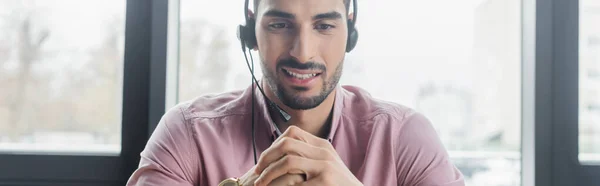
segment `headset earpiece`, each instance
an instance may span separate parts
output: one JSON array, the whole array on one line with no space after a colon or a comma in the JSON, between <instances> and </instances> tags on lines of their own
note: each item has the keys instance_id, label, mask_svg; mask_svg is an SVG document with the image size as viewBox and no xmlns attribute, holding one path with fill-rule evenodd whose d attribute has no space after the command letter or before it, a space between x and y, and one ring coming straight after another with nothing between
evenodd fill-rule
<instances>
[{"instance_id":1,"label":"headset earpiece","mask_svg":"<svg viewBox=\"0 0 600 186\"><path fill-rule=\"evenodd\" d=\"M242 47L245 52L245 47L246 47L250 49L255 48L257 44L255 32L255 20L251 18L250 18L246 20L246 25L239 25L238 28L238 39L240 39L242 46Z\"/></svg>"},{"instance_id":2,"label":"headset earpiece","mask_svg":"<svg viewBox=\"0 0 600 186\"><path fill-rule=\"evenodd\" d=\"M358 37L358 32L355 27L352 21L350 20L348 20L348 36L347 41L346 52L349 52L353 50L357 43Z\"/></svg>"}]
</instances>

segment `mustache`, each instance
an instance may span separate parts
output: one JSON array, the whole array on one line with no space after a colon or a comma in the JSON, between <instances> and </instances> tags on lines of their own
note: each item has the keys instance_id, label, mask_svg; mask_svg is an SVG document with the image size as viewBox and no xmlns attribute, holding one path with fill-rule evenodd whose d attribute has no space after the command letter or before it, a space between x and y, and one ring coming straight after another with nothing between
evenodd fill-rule
<instances>
[{"instance_id":1,"label":"mustache","mask_svg":"<svg viewBox=\"0 0 600 186\"><path fill-rule=\"evenodd\" d=\"M305 63L301 63L294 59L290 58L286 59L284 59L280 60L277 64L277 68L286 67L298 69L303 70L317 70L326 71L326 66L320 63L318 63L311 61Z\"/></svg>"}]
</instances>

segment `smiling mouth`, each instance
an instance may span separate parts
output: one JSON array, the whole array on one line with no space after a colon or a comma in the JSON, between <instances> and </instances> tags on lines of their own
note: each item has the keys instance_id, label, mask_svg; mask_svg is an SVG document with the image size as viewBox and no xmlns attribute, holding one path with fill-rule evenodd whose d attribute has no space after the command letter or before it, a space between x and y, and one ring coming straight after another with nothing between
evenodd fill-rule
<instances>
[{"instance_id":1,"label":"smiling mouth","mask_svg":"<svg viewBox=\"0 0 600 186\"><path fill-rule=\"evenodd\" d=\"M321 73L319 72L302 71L289 70L289 69L282 68L282 70L287 76L302 80L303 80L315 77L321 75Z\"/></svg>"}]
</instances>

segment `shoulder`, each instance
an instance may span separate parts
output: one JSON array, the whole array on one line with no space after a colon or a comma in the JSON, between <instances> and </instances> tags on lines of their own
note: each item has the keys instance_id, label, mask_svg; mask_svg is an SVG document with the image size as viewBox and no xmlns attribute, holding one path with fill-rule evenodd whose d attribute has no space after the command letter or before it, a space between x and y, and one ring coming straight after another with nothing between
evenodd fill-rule
<instances>
[{"instance_id":1,"label":"shoulder","mask_svg":"<svg viewBox=\"0 0 600 186\"><path fill-rule=\"evenodd\" d=\"M181 102L167 110L163 115L155 130L170 136L177 136L177 138L182 138L182 140L191 140L191 137L196 130L193 130L197 119L201 120L206 119L212 120L234 115L243 115L249 109L244 109L247 105L245 102L244 91L239 90L218 94L202 95L190 100ZM156 132L152 135L158 138L162 135Z\"/></svg>"},{"instance_id":2,"label":"shoulder","mask_svg":"<svg viewBox=\"0 0 600 186\"><path fill-rule=\"evenodd\" d=\"M210 94L202 95L190 100L188 100L179 104L172 109L180 111L185 120L196 117L211 118L222 117L230 115L235 115L246 114L248 109L244 109L247 105L246 103L248 98L249 98L247 90L237 90L216 94Z\"/></svg>"},{"instance_id":3,"label":"shoulder","mask_svg":"<svg viewBox=\"0 0 600 186\"><path fill-rule=\"evenodd\" d=\"M202 162L199 146L196 142L198 138L196 131L192 125L194 117L214 117L238 113L240 109L235 108L244 106L243 101L239 101L241 96L241 91L235 91L216 95L208 95L200 96L194 99L182 102L171 108L162 116L159 122L148 140L144 149L140 154L140 164L138 168L130 178L128 183L129 185L146 184L150 182L157 183L161 185L172 185L176 183L197 183L202 180L201 173Z\"/></svg>"},{"instance_id":4,"label":"shoulder","mask_svg":"<svg viewBox=\"0 0 600 186\"><path fill-rule=\"evenodd\" d=\"M343 86L342 90L344 95L344 116L367 125L374 130L384 131L390 142L394 155L398 180L402 180L403 185L449 185L453 183L460 186L462 182L462 174L454 167L450 161L449 156L430 120L423 114L406 106L396 103L375 98L363 89L352 86Z\"/></svg>"},{"instance_id":5,"label":"shoulder","mask_svg":"<svg viewBox=\"0 0 600 186\"><path fill-rule=\"evenodd\" d=\"M197 165L201 164L200 156L199 146L196 139L199 139L198 132L203 132L202 139L215 139L218 134L211 130L196 129L194 118L219 118L243 113L248 109L243 109L245 105L244 91L233 91L220 94L203 95L180 103L170 108L164 113L147 143L141 155L143 165L163 172L173 177L172 179L182 179L196 181L199 169ZM146 169L140 169L137 174L141 174ZM212 123L203 127L213 127Z\"/></svg>"},{"instance_id":6,"label":"shoulder","mask_svg":"<svg viewBox=\"0 0 600 186\"><path fill-rule=\"evenodd\" d=\"M401 141L417 141L421 144L429 144L439 142L436 132L430 120L422 113L416 110L401 104L375 98L371 96L368 92L361 88L353 86L343 86L342 89L344 96L343 116L350 120L355 121L363 125L370 125L366 128L376 128L388 131L393 138L393 143Z\"/></svg>"},{"instance_id":7,"label":"shoulder","mask_svg":"<svg viewBox=\"0 0 600 186\"><path fill-rule=\"evenodd\" d=\"M370 93L360 87L346 85L341 87L342 93L344 98L343 113L346 117L349 117L355 120L364 121L369 120L380 119L378 118L389 120L389 122L398 125L404 122L408 121L412 118L426 119L425 116L413 109L402 104L384 100L373 97Z\"/></svg>"}]
</instances>

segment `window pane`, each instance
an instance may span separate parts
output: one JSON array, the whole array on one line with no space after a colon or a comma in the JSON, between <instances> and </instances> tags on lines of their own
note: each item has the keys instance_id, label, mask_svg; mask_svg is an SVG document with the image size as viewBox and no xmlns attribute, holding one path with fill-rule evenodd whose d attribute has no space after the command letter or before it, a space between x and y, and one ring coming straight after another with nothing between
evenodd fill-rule
<instances>
[{"instance_id":1,"label":"window pane","mask_svg":"<svg viewBox=\"0 0 600 186\"><path fill-rule=\"evenodd\" d=\"M126 1L120 0L86 1L76 0L0 0L0 85L0 153L65 154L112 154L120 152L121 136L121 112L125 6Z\"/></svg>"},{"instance_id":2,"label":"window pane","mask_svg":"<svg viewBox=\"0 0 600 186\"><path fill-rule=\"evenodd\" d=\"M515 186L520 185L521 69L521 2L517 0L484 0L454 1L440 0L408 1L369 0L359 2L358 28L360 35L357 48L346 57L341 83L359 86L371 92L373 96L405 105L424 113L432 121L455 163L465 175L468 185L504 185ZM234 3L204 0L182 0L181 5L180 67L179 100L184 101L200 95L245 88L250 85L251 81L236 35L236 26L243 22L243 0L238 0ZM257 76L261 77L258 61L255 60Z\"/></svg>"},{"instance_id":3,"label":"window pane","mask_svg":"<svg viewBox=\"0 0 600 186\"><path fill-rule=\"evenodd\" d=\"M179 86L178 97L180 101L189 100L195 97L205 94L220 93L245 88L251 84L251 77L244 58L239 41L236 36L237 26L243 22L244 18L242 10L244 4L244 0L237 0L233 3L229 1L191 0L181 0L180 17ZM259 63L255 60L255 74L258 78L262 77Z\"/></svg>"},{"instance_id":4,"label":"window pane","mask_svg":"<svg viewBox=\"0 0 600 186\"><path fill-rule=\"evenodd\" d=\"M600 23L600 0L580 0L580 61L579 65L580 71L579 76L580 80L579 103L579 125L579 157L580 161L591 161L600 162Z\"/></svg>"}]
</instances>

